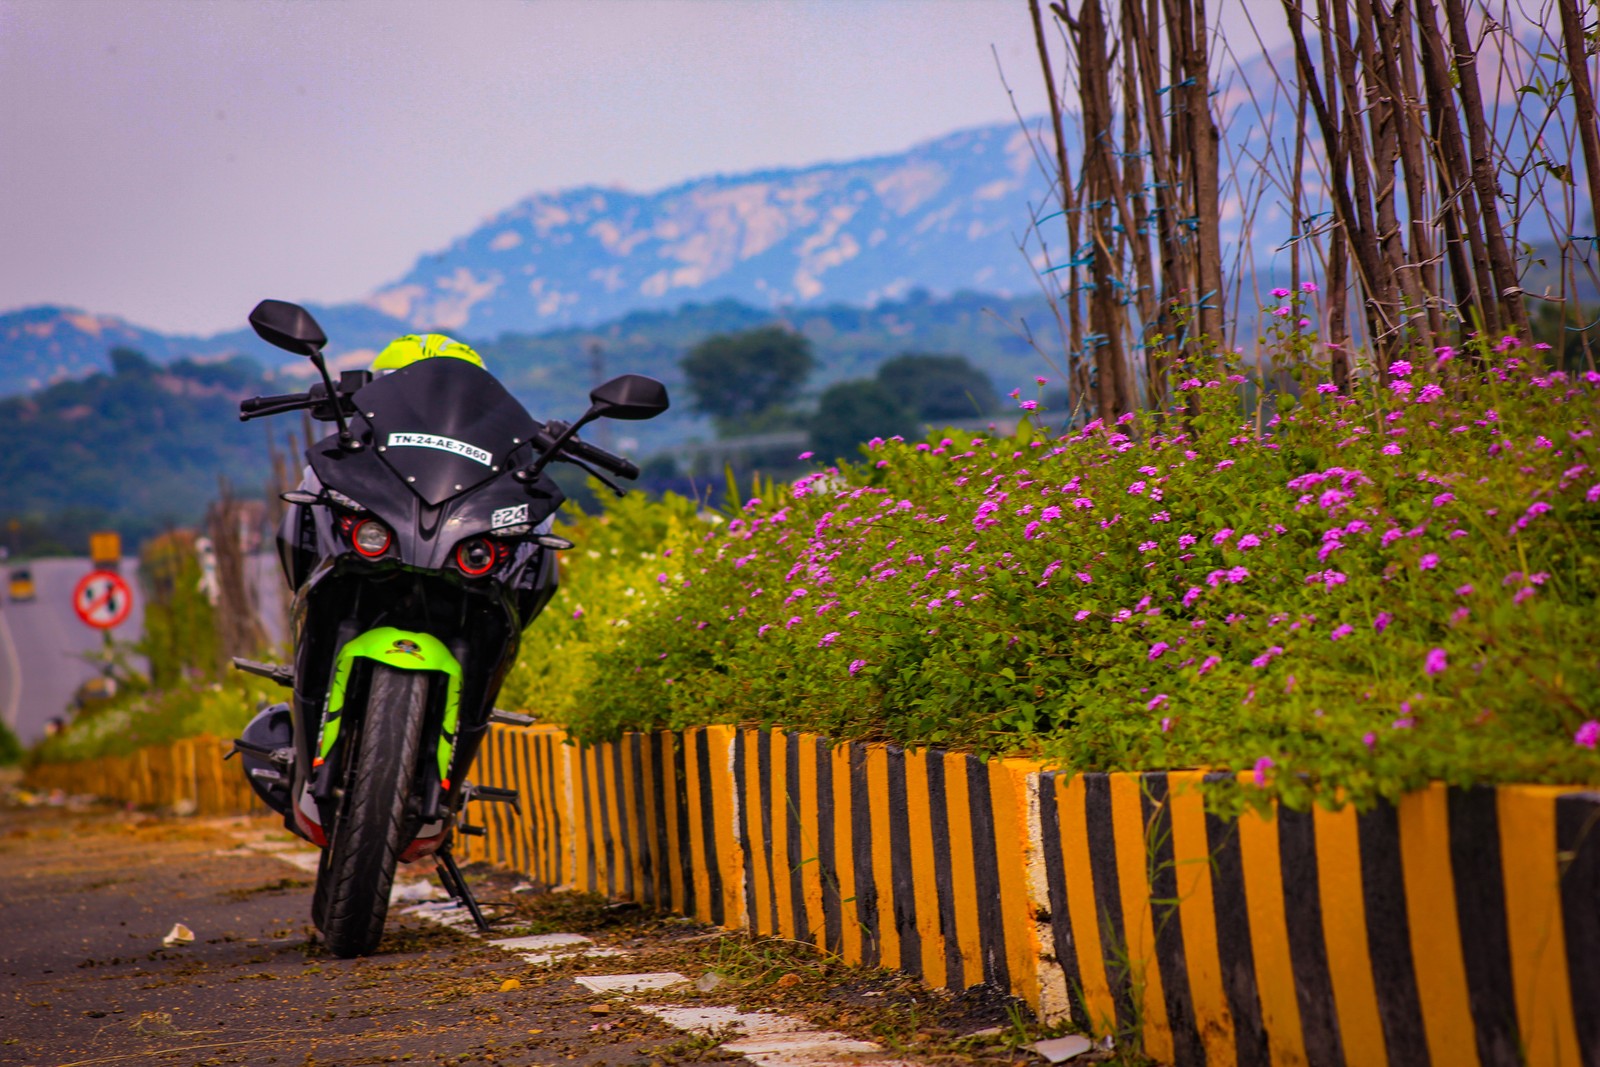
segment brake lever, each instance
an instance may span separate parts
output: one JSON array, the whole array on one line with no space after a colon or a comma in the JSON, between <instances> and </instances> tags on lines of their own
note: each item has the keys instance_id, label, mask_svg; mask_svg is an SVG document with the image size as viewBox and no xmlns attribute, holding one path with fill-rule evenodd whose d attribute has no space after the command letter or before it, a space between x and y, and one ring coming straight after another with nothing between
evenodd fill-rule
<instances>
[{"instance_id":1,"label":"brake lever","mask_svg":"<svg viewBox=\"0 0 1600 1067\"><path fill-rule=\"evenodd\" d=\"M598 470L586 462L561 452L555 457L555 461L567 463L577 466L588 473L613 491L617 497L626 496L627 490L619 486Z\"/></svg>"}]
</instances>

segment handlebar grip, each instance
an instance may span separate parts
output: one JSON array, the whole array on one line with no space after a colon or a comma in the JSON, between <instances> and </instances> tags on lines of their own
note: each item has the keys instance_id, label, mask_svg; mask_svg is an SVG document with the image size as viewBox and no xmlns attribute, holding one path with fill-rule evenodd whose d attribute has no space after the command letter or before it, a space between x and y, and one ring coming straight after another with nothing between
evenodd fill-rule
<instances>
[{"instance_id":1,"label":"handlebar grip","mask_svg":"<svg viewBox=\"0 0 1600 1067\"><path fill-rule=\"evenodd\" d=\"M239 408L241 415L256 412L266 408L310 401L309 393L300 393L248 398L240 402Z\"/></svg>"},{"instance_id":2,"label":"handlebar grip","mask_svg":"<svg viewBox=\"0 0 1600 1067\"><path fill-rule=\"evenodd\" d=\"M638 478L641 470L633 462L586 442L571 440L564 446L564 450L579 458L587 461L625 479L634 480Z\"/></svg>"}]
</instances>

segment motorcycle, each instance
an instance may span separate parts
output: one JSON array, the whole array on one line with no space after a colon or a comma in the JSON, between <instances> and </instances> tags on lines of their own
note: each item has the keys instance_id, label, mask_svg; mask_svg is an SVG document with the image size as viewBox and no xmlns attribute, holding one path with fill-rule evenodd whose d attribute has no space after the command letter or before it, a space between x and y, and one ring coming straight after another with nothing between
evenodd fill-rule
<instances>
[{"instance_id":1,"label":"motorcycle","mask_svg":"<svg viewBox=\"0 0 1600 1067\"><path fill-rule=\"evenodd\" d=\"M668 409L668 393L660 381L626 374L594 388L587 411L573 423L536 421L487 371L464 359L427 358L375 378L369 371L344 371L335 382L322 355L327 337L308 311L287 302L266 300L248 318L256 333L268 343L311 360L321 380L305 393L250 398L240 403L240 421L303 410L337 430L306 450L307 468L301 487L283 495L288 507L276 544L293 595L293 666L235 660L235 666L286 685L292 699L260 711L234 743L251 786L292 832L322 847L311 914L329 949L342 958L372 953L382 938L396 865L432 855L444 887L484 930L488 925L450 850L455 834L483 835L461 817L471 800L520 804L515 791L474 785L466 777L491 722L530 723L532 719L493 707L502 681L515 660L521 632L546 606L557 588L556 553L573 545L549 531L564 494L545 469L553 461L575 465L620 495L625 491L609 478L637 479L636 465L578 438L578 430L596 418L649 419Z\"/></svg>"}]
</instances>

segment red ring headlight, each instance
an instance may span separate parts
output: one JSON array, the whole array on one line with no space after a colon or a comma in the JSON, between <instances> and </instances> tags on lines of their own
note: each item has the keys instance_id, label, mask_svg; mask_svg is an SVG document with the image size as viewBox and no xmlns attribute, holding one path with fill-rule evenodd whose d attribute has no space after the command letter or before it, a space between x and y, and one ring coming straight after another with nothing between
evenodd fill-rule
<instances>
[{"instance_id":1,"label":"red ring headlight","mask_svg":"<svg viewBox=\"0 0 1600 1067\"><path fill-rule=\"evenodd\" d=\"M497 562L497 554L493 546L484 538L473 538L458 545L455 553L456 563L462 572L470 576L481 576L489 572Z\"/></svg>"},{"instance_id":2,"label":"red ring headlight","mask_svg":"<svg viewBox=\"0 0 1600 1067\"><path fill-rule=\"evenodd\" d=\"M380 521L373 519L362 519L351 529L350 536L352 545L358 553L367 558L375 558L382 555L389 548L392 538L390 530Z\"/></svg>"}]
</instances>

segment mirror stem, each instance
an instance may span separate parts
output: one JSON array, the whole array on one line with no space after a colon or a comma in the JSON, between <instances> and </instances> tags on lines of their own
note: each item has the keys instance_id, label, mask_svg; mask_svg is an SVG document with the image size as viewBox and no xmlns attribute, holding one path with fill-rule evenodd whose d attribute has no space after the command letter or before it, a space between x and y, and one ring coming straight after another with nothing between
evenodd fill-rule
<instances>
[{"instance_id":1,"label":"mirror stem","mask_svg":"<svg viewBox=\"0 0 1600 1067\"><path fill-rule=\"evenodd\" d=\"M601 412L596 406L591 405L584 415L566 428L554 441L549 450L542 453L529 467L525 468L520 479L529 483L533 482L548 464L556 458L562 445L575 436L579 429L599 416Z\"/></svg>"},{"instance_id":2,"label":"mirror stem","mask_svg":"<svg viewBox=\"0 0 1600 1067\"><path fill-rule=\"evenodd\" d=\"M360 451L363 445L354 436L347 423L343 411L342 397L330 376L320 349L316 349L310 357L314 365L322 377L334 414L339 433L339 447L346 451Z\"/></svg>"}]
</instances>

